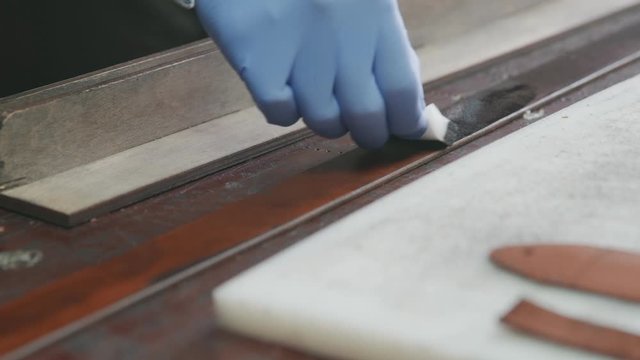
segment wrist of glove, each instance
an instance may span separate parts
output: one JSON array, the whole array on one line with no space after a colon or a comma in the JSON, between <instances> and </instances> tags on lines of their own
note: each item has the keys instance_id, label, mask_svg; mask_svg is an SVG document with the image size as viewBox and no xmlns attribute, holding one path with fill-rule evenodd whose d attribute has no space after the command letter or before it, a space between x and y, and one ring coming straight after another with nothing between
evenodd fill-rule
<instances>
[{"instance_id":1,"label":"wrist of glove","mask_svg":"<svg viewBox=\"0 0 640 360\"><path fill-rule=\"evenodd\" d=\"M416 139L435 134L437 129L427 132L428 116L419 74L418 59L410 44L396 0L198 0L196 10L204 27L246 84L259 108L270 123L285 126L292 125L302 117L308 127L321 136L335 139L349 132L357 144L365 148L381 148L391 135L403 138Z\"/></svg>"}]
</instances>

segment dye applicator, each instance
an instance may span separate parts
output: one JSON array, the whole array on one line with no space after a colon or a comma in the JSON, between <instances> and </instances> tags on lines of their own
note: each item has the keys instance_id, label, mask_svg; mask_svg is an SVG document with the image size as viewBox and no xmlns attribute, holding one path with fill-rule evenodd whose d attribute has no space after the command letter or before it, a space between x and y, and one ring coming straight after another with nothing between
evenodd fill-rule
<instances>
[{"instance_id":1,"label":"dye applicator","mask_svg":"<svg viewBox=\"0 0 640 360\"><path fill-rule=\"evenodd\" d=\"M534 89L528 85L512 82L507 82L477 93L454 104L445 111L444 116L435 104L428 105L423 113L429 125L421 140L437 141L449 145L475 132L524 107L534 99L536 95Z\"/></svg>"}]
</instances>

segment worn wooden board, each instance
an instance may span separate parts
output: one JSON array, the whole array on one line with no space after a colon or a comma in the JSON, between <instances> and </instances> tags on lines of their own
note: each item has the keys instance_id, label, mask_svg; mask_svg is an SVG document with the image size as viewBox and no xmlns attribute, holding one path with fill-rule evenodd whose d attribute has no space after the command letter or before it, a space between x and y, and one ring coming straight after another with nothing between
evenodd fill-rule
<instances>
[{"instance_id":1,"label":"worn wooden board","mask_svg":"<svg viewBox=\"0 0 640 360\"><path fill-rule=\"evenodd\" d=\"M252 108L165 137L44 179L0 193L0 203L14 210L65 226L72 226L98 215L143 199L159 192L243 161L292 142L308 135L309 131L300 124L287 128L269 126L256 109Z\"/></svg>"},{"instance_id":2,"label":"worn wooden board","mask_svg":"<svg viewBox=\"0 0 640 360\"><path fill-rule=\"evenodd\" d=\"M0 159L4 164L0 171L0 182L22 178L28 183L72 169L223 116L252 106L252 101L239 78L235 74L222 55L210 42L194 45L110 69L62 84L52 85L50 89L38 89L24 95L0 101Z\"/></svg>"},{"instance_id":3,"label":"worn wooden board","mask_svg":"<svg viewBox=\"0 0 640 360\"><path fill-rule=\"evenodd\" d=\"M535 242L588 244L640 251L638 217L640 210L640 161L640 146L637 140L640 135L640 76L636 76L487 146L407 186L323 230L218 288L214 294L218 319L227 329L332 357L355 359L463 359L572 359L589 355L517 334L500 325L499 319L523 296L570 316L640 334L639 305L530 282L493 266L487 257L494 247Z\"/></svg>"}]
</instances>

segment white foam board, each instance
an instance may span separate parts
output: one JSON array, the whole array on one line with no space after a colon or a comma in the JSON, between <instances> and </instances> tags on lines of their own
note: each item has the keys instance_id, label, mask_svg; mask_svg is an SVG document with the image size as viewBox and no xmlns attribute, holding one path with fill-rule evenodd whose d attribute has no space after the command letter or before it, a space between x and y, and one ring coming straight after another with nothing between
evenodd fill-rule
<instances>
[{"instance_id":1,"label":"white foam board","mask_svg":"<svg viewBox=\"0 0 640 360\"><path fill-rule=\"evenodd\" d=\"M525 336L504 327L498 319L523 296L562 313L640 333L640 305L538 284L500 270L489 262L487 255L493 248L506 244L553 242L600 245L640 251L640 76L602 92L485 147L377 201L313 235L293 247L238 276L213 292L218 319L224 327L247 335L338 358L359 359L582 359L597 357Z\"/></svg>"}]
</instances>

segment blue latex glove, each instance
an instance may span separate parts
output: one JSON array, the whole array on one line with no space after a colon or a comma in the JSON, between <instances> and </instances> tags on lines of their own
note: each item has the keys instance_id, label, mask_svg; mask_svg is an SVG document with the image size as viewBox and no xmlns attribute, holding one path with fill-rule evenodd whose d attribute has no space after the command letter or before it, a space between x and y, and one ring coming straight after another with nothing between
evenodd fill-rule
<instances>
[{"instance_id":1,"label":"blue latex glove","mask_svg":"<svg viewBox=\"0 0 640 360\"><path fill-rule=\"evenodd\" d=\"M203 25L247 85L255 101L270 123L285 126L292 125L301 117L314 132L327 138L337 138L349 132L357 144L365 148L379 148L393 135L404 138L420 138L426 131L425 105L418 67L418 59L410 44L396 0L197 0L196 9Z\"/></svg>"}]
</instances>

